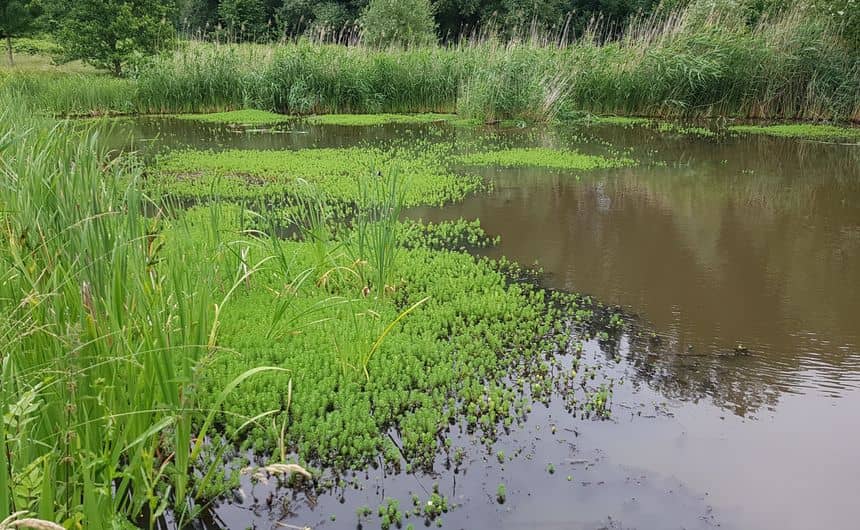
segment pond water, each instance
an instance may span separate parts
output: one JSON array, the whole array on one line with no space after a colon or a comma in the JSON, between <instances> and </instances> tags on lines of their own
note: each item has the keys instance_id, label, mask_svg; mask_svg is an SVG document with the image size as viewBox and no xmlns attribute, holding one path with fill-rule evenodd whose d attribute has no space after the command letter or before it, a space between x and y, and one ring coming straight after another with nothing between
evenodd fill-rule
<instances>
[{"instance_id":1,"label":"pond water","mask_svg":"<svg viewBox=\"0 0 860 530\"><path fill-rule=\"evenodd\" d=\"M560 396L547 407L537 406L524 427L499 440L497 450L521 455L503 465L475 445L458 473L388 475L372 470L362 489L309 498L304 494L245 487L247 499L216 507L210 525L231 528L278 528L278 522L300 526L354 528L358 505L378 506L385 497L398 497L409 508L409 491L425 495L436 481L445 495L461 505L443 518L445 528L749 528L768 529L857 528L860 512L856 498L860 477L860 301L860 146L760 137L703 138L639 127L595 126L582 129L479 131L441 125L360 127L294 125L278 132L244 132L190 122L148 118L118 123L111 134L119 146L132 142L151 151L178 147L282 149L341 146L418 138L455 144L570 147L590 152L621 152L640 161L637 167L584 172L539 169L457 168L486 176L495 189L446 208L415 208L408 215L429 220L479 218L485 230L501 237L501 244L485 253L543 267L547 286L586 293L637 316L657 338L625 337L610 350L589 342L588 356L624 382L616 388L611 421L580 421L565 413ZM508 491L505 504L496 503L496 486L503 481ZM261 500L271 494L277 499L272 510Z\"/></svg>"}]
</instances>

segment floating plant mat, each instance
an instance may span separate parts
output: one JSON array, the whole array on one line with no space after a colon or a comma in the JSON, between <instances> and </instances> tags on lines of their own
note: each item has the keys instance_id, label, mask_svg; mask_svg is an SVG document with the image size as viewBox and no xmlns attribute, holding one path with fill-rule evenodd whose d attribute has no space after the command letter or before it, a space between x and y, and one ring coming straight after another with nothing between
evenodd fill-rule
<instances>
[{"instance_id":1,"label":"floating plant mat","mask_svg":"<svg viewBox=\"0 0 860 530\"><path fill-rule=\"evenodd\" d=\"M557 169L586 170L630 166L634 164L633 160L625 158L609 158L601 156L584 154L577 151L542 148L512 148L464 155L458 159L463 163L469 165L512 167L543 167Z\"/></svg>"},{"instance_id":2,"label":"floating plant mat","mask_svg":"<svg viewBox=\"0 0 860 530\"><path fill-rule=\"evenodd\" d=\"M310 123L320 125L361 126L373 126L387 124L409 124L432 123L455 120L457 116L453 114L443 114L425 113L423 114L332 114L311 116L304 119Z\"/></svg>"},{"instance_id":3,"label":"floating plant mat","mask_svg":"<svg viewBox=\"0 0 860 530\"><path fill-rule=\"evenodd\" d=\"M860 127L849 127L821 124L779 124L777 125L739 125L729 127L729 131L746 134L755 134L791 138L826 140L846 140L860 143Z\"/></svg>"},{"instance_id":4,"label":"floating plant mat","mask_svg":"<svg viewBox=\"0 0 860 530\"><path fill-rule=\"evenodd\" d=\"M405 207L423 204L439 205L462 199L466 194L485 188L481 177L473 175L458 175L447 170L440 146L427 143L404 148L386 149L371 147L329 148L286 151L234 150L216 152L210 151L178 151L170 153L160 160L157 183L161 190L172 195L197 197L216 195L223 198L247 198L282 195L295 188L297 179L303 179L316 186L334 200L353 201L358 195L358 178L367 174L397 172L408 181L403 201Z\"/></svg>"},{"instance_id":5,"label":"floating plant mat","mask_svg":"<svg viewBox=\"0 0 860 530\"><path fill-rule=\"evenodd\" d=\"M398 251L390 283L381 295L368 292L348 251L336 242L322 252L315 243L251 238L241 232L243 217L236 206L193 208L163 235L166 246L183 246L217 218L223 238L239 257L236 267L255 270L246 282L239 282L230 302L222 307L218 346L199 374L199 391L215 402L225 384L252 365L276 366L288 372L259 375L246 381L223 401L222 433L256 454L295 456L319 478L321 470L360 470L377 461L394 470L432 469L441 450L457 458L446 432L454 425L486 444L527 416L534 401L548 400L555 388L564 387L569 410L602 418L610 413L611 384L577 360L562 370L555 352L582 353L582 344L569 333L572 320L587 334L596 317L608 318L591 300L570 294L545 291L532 282L519 280L530 275L513 263L476 258L466 253L438 249L440 238L460 234L460 240L486 246L490 242L475 223L440 223L417 228L411 223L403 226L405 246ZM434 519L442 514L444 499L436 492L419 504L422 518ZM606 338L622 329L619 317L603 321Z\"/></svg>"},{"instance_id":6,"label":"floating plant mat","mask_svg":"<svg viewBox=\"0 0 860 530\"><path fill-rule=\"evenodd\" d=\"M202 114L182 114L174 116L179 119L189 120L207 123L231 125L252 126L257 126L274 125L290 121L292 117L271 112L253 109L240 110L216 113Z\"/></svg>"}]
</instances>

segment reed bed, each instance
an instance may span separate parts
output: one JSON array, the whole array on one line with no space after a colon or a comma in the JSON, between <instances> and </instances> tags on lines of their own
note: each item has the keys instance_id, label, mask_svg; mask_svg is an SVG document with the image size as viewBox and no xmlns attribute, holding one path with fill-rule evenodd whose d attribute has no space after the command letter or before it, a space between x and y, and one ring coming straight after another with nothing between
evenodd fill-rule
<instances>
[{"instance_id":1,"label":"reed bed","mask_svg":"<svg viewBox=\"0 0 860 530\"><path fill-rule=\"evenodd\" d=\"M256 269L237 268L230 242L223 240L216 213L181 246L165 247L159 231L168 218L161 206L149 203L136 184L143 170L133 160L108 158L97 135L76 133L70 126L43 120L21 100L8 100L0 118L0 204L2 212L0 276L0 330L5 346L0 354L0 517L19 512L68 527L111 528L120 521L153 521L169 507L180 521L190 520L224 480L210 471L220 463L218 437L203 445L222 399L241 381L268 368L250 369L221 388L221 398L201 400L195 374L215 349L220 311L236 284ZM174 220L172 230L191 229Z\"/></svg>"},{"instance_id":2,"label":"reed bed","mask_svg":"<svg viewBox=\"0 0 860 530\"><path fill-rule=\"evenodd\" d=\"M97 76L71 76L67 78L10 77L4 84L15 91L31 94L45 108L60 114L93 114L109 112L167 113L215 112L251 108L287 114L456 112L465 118L489 122L508 119L551 121L585 112L658 117L699 117L726 116L746 118L860 120L860 55L839 38L838 27L808 10L794 9L751 25L740 15L694 2L690 7L664 15L631 21L619 38L607 39L608 30L596 25L580 36L542 34L533 29L531 33L507 42L483 33L451 46L374 49L358 43L348 46L304 39L268 45L186 42L179 50L153 59L136 70L132 82Z\"/></svg>"}]
</instances>

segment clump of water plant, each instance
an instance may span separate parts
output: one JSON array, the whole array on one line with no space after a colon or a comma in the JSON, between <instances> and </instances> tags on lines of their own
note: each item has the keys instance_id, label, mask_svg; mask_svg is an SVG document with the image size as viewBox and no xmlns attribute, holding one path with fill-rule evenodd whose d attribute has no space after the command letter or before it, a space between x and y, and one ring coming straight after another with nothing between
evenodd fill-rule
<instances>
[{"instance_id":1,"label":"clump of water plant","mask_svg":"<svg viewBox=\"0 0 860 530\"><path fill-rule=\"evenodd\" d=\"M433 250L452 250L463 251L494 246L498 244L501 239L497 236L490 236L481 228L479 220L468 221L463 219L453 221L446 221L435 223L408 220L404 222L402 228L403 232L402 241L405 248L425 248Z\"/></svg>"},{"instance_id":2,"label":"clump of water plant","mask_svg":"<svg viewBox=\"0 0 860 530\"><path fill-rule=\"evenodd\" d=\"M380 526L382 530L388 530L393 525L399 527L401 524L403 519L403 515L399 508L399 501L395 499L388 499L386 503L379 506L377 512L380 519Z\"/></svg>"},{"instance_id":3,"label":"clump of water plant","mask_svg":"<svg viewBox=\"0 0 860 530\"><path fill-rule=\"evenodd\" d=\"M860 128L823 124L776 124L772 125L737 125L731 126L727 129L732 132L746 134L756 134L779 137L807 139L860 141Z\"/></svg>"},{"instance_id":4,"label":"clump of water plant","mask_svg":"<svg viewBox=\"0 0 860 530\"><path fill-rule=\"evenodd\" d=\"M181 114L174 116L179 119L196 121L204 123L221 124L235 126L258 126L275 125L287 122L292 118L288 116L256 109L245 109L233 111L216 113L200 114Z\"/></svg>"},{"instance_id":5,"label":"clump of water plant","mask_svg":"<svg viewBox=\"0 0 860 530\"><path fill-rule=\"evenodd\" d=\"M173 152L159 159L159 173L151 183L153 189L172 196L196 198L217 196L223 199L257 199L263 197L281 197L296 190L299 178L316 185L330 200L353 204L363 192L361 188L369 183L368 175L398 173L404 190L402 206L414 206L422 204L438 205L462 199L466 194L482 189L484 185L480 177L472 175L454 175L444 165L444 146L420 142L412 145L389 148L365 147L310 149L294 151L259 151L253 150L203 151L185 151Z\"/></svg>"},{"instance_id":6,"label":"clump of water plant","mask_svg":"<svg viewBox=\"0 0 860 530\"><path fill-rule=\"evenodd\" d=\"M459 160L463 163L470 165L490 165L506 167L541 167L561 169L587 170L630 166L634 164L633 160L625 158L608 158L600 156L583 154L572 150L559 150L544 148L513 148L495 151L462 155Z\"/></svg>"},{"instance_id":7,"label":"clump of water plant","mask_svg":"<svg viewBox=\"0 0 860 530\"><path fill-rule=\"evenodd\" d=\"M319 125L356 126L374 126L390 124L414 124L442 122L457 119L456 115L452 114L426 113L420 114L326 114L315 116L310 116L304 119L309 123Z\"/></svg>"}]
</instances>

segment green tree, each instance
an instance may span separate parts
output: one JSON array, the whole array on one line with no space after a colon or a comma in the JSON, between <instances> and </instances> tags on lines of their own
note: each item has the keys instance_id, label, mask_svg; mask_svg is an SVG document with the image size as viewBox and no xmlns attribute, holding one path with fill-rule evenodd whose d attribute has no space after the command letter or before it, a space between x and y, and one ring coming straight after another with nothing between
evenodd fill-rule
<instances>
[{"instance_id":1,"label":"green tree","mask_svg":"<svg viewBox=\"0 0 860 530\"><path fill-rule=\"evenodd\" d=\"M394 44L411 45L424 45L436 42L436 24L433 17L433 8L428 0L371 0L361 16L361 21L365 42L375 46L385 46Z\"/></svg>"},{"instance_id":2,"label":"green tree","mask_svg":"<svg viewBox=\"0 0 860 530\"><path fill-rule=\"evenodd\" d=\"M267 11L267 6L264 0L221 0L218 10L219 16L225 27L232 35L244 38L251 36L257 37L266 33L268 20Z\"/></svg>"},{"instance_id":3,"label":"green tree","mask_svg":"<svg viewBox=\"0 0 860 530\"><path fill-rule=\"evenodd\" d=\"M355 21L367 3L361 0L285 0L277 10L277 18L282 32L289 35L295 35L321 27L325 27L336 30L340 30L347 24Z\"/></svg>"},{"instance_id":4,"label":"green tree","mask_svg":"<svg viewBox=\"0 0 860 530\"><path fill-rule=\"evenodd\" d=\"M478 28L484 18L492 15L493 11L499 9L498 1L476 0L435 0L433 4L436 20L443 38L448 39L454 39L464 32L469 32Z\"/></svg>"},{"instance_id":5,"label":"green tree","mask_svg":"<svg viewBox=\"0 0 860 530\"><path fill-rule=\"evenodd\" d=\"M176 0L55 0L52 18L56 27L55 32L68 60L80 59L99 68L108 69L118 76L122 75L124 66L137 54L149 54L174 43L175 31L170 19L176 6Z\"/></svg>"},{"instance_id":6,"label":"green tree","mask_svg":"<svg viewBox=\"0 0 860 530\"><path fill-rule=\"evenodd\" d=\"M218 0L179 0L177 15L177 26L185 31L207 33L213 30L217 24L218 18L218 8L219 4Z\"/></svg>"},{"instance_id":7,"label":"green tree","mask_svg":"<svg viewBox=\"0 0 860 530\"><path fill-rule=\"evenodd\" d=\"M0 36L5 37L8 59L10 66L14 65L12 42L12 37L24 34L31 28L37 14L35 6L29 0L0 0Z\"/></svg>"}]
</instances>

